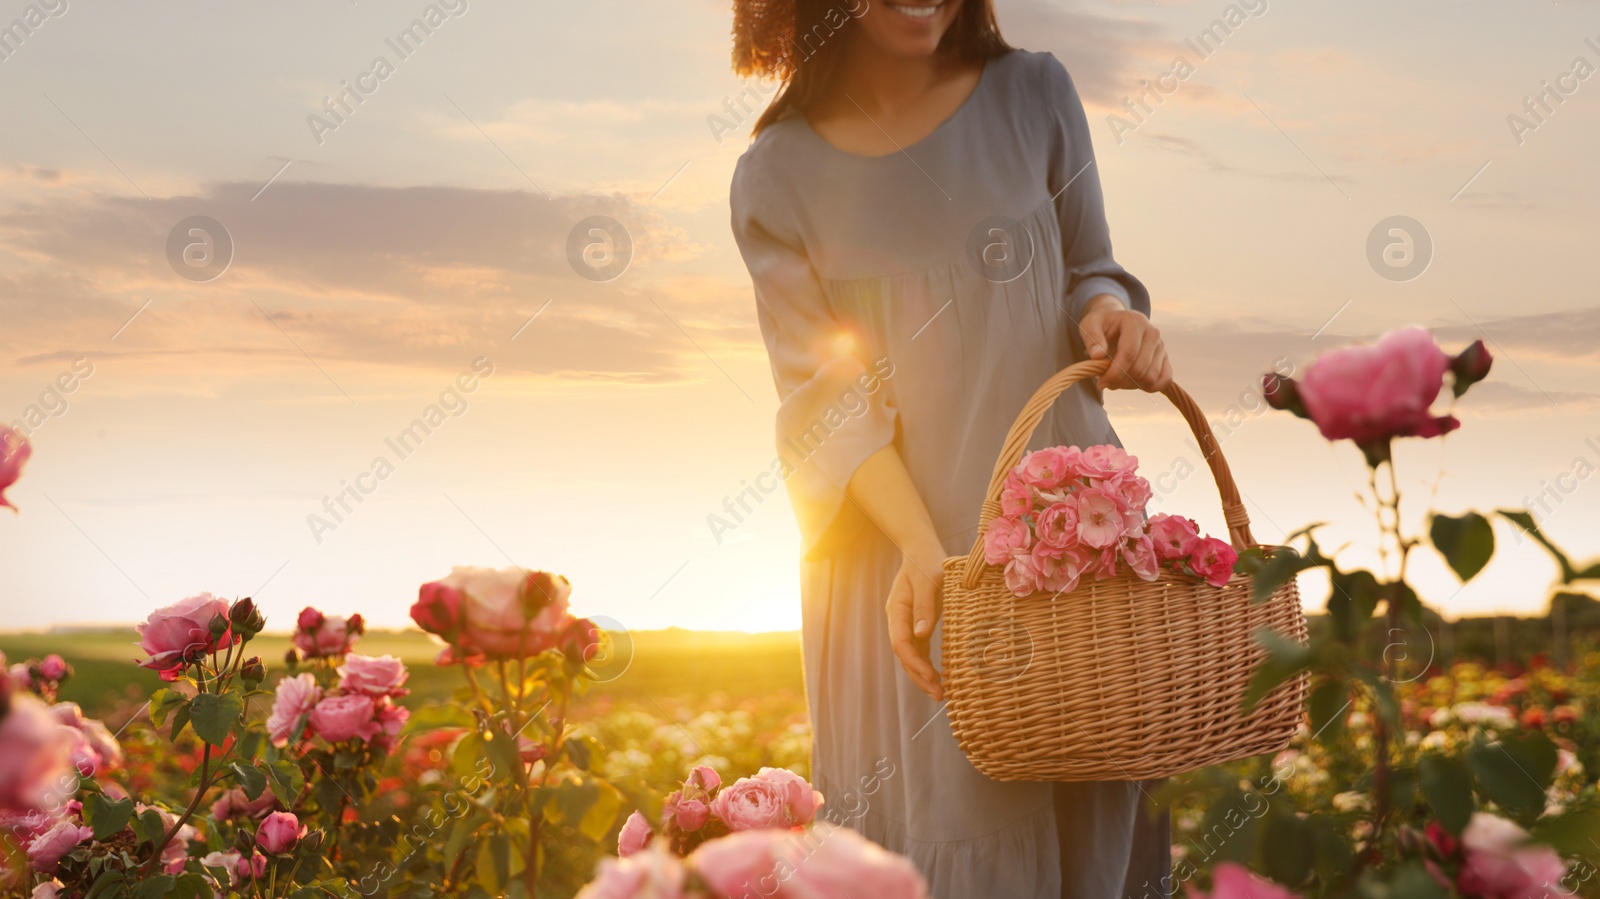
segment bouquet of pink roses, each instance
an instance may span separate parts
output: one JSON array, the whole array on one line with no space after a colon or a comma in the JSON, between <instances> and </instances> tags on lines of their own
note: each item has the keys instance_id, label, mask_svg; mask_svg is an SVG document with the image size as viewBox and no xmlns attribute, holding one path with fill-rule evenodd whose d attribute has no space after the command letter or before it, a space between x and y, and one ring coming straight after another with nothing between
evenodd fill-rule
<instances>
[{"instance_id":1,"label":"bouquet of pink roses","mask_svg":"<svg viewBox=\"0 0 1600 899\"><path fill-rule=\"evenodd\" d=\"M704 765L693 768L681 789L666 796L658 833L639 810L632 813L619 833L618 852L624 858L643 850L657 837L674 853L684 857L705 841L739 831L771 829L795 829L812 823L825 798L803 778L787 769L764 767L753 777L743 777L724 789L720 775L712 768Z\"/></svg>"},{"instance_id":2,"label":"bouquet of pink roses","mask_svg":"<svg viewBox=\"0 0 1600 899\"><path fill-rule=\"evenodd\" d=\"M1156 581L1163 567L1201 578L1218 588L1228 582L1238 555L1229 543L1201 534L1192 519L1163 514L1144 516L1152 493L1148 480L1137 474L1137 458L1110 444L1087 447L1051 447L1026 454L1007 476L1001 496L1001 514L990 522L984 536L985 562L1003 567L1006 586L1018 597L1044 591L1058 594L1073 591L1086 573L1100 581L1117 575L1119 561L1142 580Z\"/></svg>"}]
</instances>

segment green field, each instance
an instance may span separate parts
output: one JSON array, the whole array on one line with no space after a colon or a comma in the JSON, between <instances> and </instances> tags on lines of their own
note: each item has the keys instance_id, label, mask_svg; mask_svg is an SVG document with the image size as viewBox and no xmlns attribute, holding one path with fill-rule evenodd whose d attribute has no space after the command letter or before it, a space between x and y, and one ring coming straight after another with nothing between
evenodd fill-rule
<instances>
[{"instance_id":1,"label":"green field","mask_svg":"<svg viewBox=\"0 0 1600 899\"><path fill-rule=\"evenodd\" d=\"M710 696L719 692L743 696L802 690L799 633L744 634L671 630L634 632L631 662L618 678L591 685L587 696L637 700ZM135 661L142 658L132 629L0 634L0 650L12 663L57 652L76 668L74 677L63 687L61 699L79 702L91 716L125 698L142 702L160 682L154 672L138 667ZM461 682L459 672L432 664L440 647L418 631L369 631L357 645L357 651L369 655L391 654L405 660L411 671L409 704L446 698ZM282 672L289 643L287 634L264 634L251 643L252 653L261 656L273 674Z\"/></svg>"}]
</instances>

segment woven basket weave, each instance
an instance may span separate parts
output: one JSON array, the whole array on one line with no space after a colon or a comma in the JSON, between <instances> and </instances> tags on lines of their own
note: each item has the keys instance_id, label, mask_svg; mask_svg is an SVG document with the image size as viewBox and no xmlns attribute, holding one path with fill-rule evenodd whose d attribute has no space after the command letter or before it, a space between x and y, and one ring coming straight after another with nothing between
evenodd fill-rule
<instances>
[{"instance_id":1,"label":"woven basket weave","mask_svg":"<svg viewBox=\"0 0 1600 899\"><path fill-rule=\"evenodd\" d=\"M1264 626L1304 643L1307 625L1293 579L1261 603L1252 603L1250 578L1237 574L1222 589L1164 567L1157 581L1143 581L1120 565L1118 575L1101 581L1086 576L1072 593L1015 596L1004 583L1002 568L985 564L983 534L1000 511L999 501L1006 474L1018 463L1042 416L1062 392L1081 380L1105 373L1107 360L1071 365L1048 380L1026 404L1007 436L981 512L979 534L971 554L944 562L942 658L948 713L957 742L977 769L995 780L1088 781L1156 779L1285 747L1304 717L1306 682L1304 674L1280 686L1244 717L1241 700L1265 651L1253 635ZM1219 490L1232 543L1239 551L1254 544L1239 492L1204 415L1189 395L1175 384L1162 392L1184 416L1203 450Z\"/></svg>"}]
</instances>

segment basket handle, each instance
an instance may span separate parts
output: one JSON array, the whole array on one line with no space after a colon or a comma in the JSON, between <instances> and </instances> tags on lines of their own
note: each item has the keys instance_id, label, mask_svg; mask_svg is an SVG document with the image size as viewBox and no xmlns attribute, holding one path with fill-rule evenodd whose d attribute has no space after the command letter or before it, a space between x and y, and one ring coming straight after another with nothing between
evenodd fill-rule
<instances>
[{"instance_id":1,"label":"basket handle","mask_svg":"<svg viewBox=\"0 0 1600 899\"><path fill-rule=\"evenodd\" d=\"M978 534L967 561L963 583L967 590L974 589L985 565L984 538L988 525L1001 513L1000 498L1008 472L1018 464L1041 419L1063 392L1084 379L1102 375L1109 367L1110 359L1077 362L1049 378L1026 403L1010 429L992 474L988 492L981 509ZM1190 395L1174 382L1161 392L1181 413L1198 441L1218 489L1232 544L1238 551L1254 545L1248 515L1230 470L1206 418Z\"/></svg>"}]
</instances>

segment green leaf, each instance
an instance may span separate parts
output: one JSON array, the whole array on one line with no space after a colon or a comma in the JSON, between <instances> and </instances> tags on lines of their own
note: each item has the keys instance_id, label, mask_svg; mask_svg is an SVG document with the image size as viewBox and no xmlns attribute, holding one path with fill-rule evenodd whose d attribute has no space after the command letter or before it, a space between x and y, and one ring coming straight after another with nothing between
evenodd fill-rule
<instances>
[{"instance_id":1,"label":"green leaf","mask_svg":"<svg viewBox=\"0 0 1600 899\"><path fill-rule=\"evenodd\" d=\"M557 823L579 825L588 811L599 799L600 791L598 781L591 778L584 780L569 779L561 782L556 788L557 804L551 808L556 814Z\"/></svg>"},{"instance_id":2,"label":"green leaf","mask_svg":"<svg viewBox=\"0 0 1600 899\"><path fill-rule=\"evenodd\" d=\"M1290 812L1273 814L1262 831L1262 856L1266 874L1274 881L1293 886L1305 882L1311 873L1315 856L1315 850L1312 832L1307 822Z\"/></svg>"},{"instance_id":3,"label":"green leaf","mask_svg":"<svg viewBox=\"0 0 1600 899\"><path fill-rule=\"evenodd\" d=\"M1348 687L1343 680L1333 678L1322 681L1311 693L1308 702L1311 732L1326 746L1336 746L1344 731L1347 717L1346 712L1350 704Z\"/></svg>"},{"instance_id":4,"label":"green leaf","mask_svg":"<svg viewBox=\"0 0 1600 899\"><path fill-rule=\"evenodd\" d=\"M1544 535L1530 513L1524 510L1502 510L1497 510L1497 514L1512 522L1544 547L1554 558L1561 572L1562 583L1570 583L1578 578L1579 574L1565 553Z\"/></svg>"},{"instance_id":5,"label":"green leaf","mask_svg":"<svg viewBox=\"0 0 1600 899\"><path fill-rule=\"evenodd\" d=\"M578 830L595 843L601 842L608 835L622 805L622 795L617 789L603 781L597 781L599 793L594 803L583 816L578 825Z\"/></svg>"},{"instance_id":6,"label":"green leaf","mask_svg":"<svg viewBox=\"0 0 1600 899\"><path fill-rule=\"evenodd\" d=\"M266 768L266 780L278 802L283 808L294 808L300 794L304 787L304 775L299 765L289 759L280 759L270 763Z\"/></svg>"},{"instance_id":7,"label":"green leaf","mask_svg":"<svg viewBox=\"0 0 1600 899\"><path fill-rule=\"evenodd\" d=\"M1551 782L1557 760L1557 748L1541 733L1533 732L1517 738L1505 738L1494 744L1480 742L1468 749L1467 760L1482 790L1491 800L1511 811L1525 816L1537 814L1546 804L1545 792Z\"/></svg>"},{"instance_id":8,"label":"green leaf","mask_svg":"<svg viewBox=\"0 0 1600 899\"><path fill-rule=\"evenodd\" d=\"M1311 647L1293 640L1269 628L1260 628L1255 633L1256 640L1266 648L1267 656L1258 667L1242 700L1242 712L1247 715L1261 700L1300 671L1309 666L1315 655Z\"/></svg>"},{"instance_id":9,"label":"green leaf","mask_svg":"<svg viewBox=\"0 0 1600 899\"><path fill-rule=\"evenodd\" d=\"M249 800L253 801L260 797L267 786L267 775L260 769L246 762L240 761L234 761L229 766L237 778L240 786Z\"/></svg>"},{"instance_id":10,"label":"green leaf","mask_svg":"<svg viewBox=\"0 0 1600 899\"><path fill-rule=\"evenodd\" d=\"M1593 852L1595 844L1600 841L1600 808L1585 808L1572 810L1540 819L1531 830L1531 840L1551 846L1564 856L1582 857Z\"/></svg>"},{"instance_id":11,"label":"green leaf","mask_svg":"<svg viewBox=\"0 0 1600 899\"><path fill-rule=\"evenodd\" d=\"M1371 618L1383 594L1383 589L1375 576L1369 571L1362 569L1344 572L1335 568L1330 571L1331 590L1327 604L1327 610L1334 624L1336 635L1341 642L1348 644L1356 641Z\"/></svg>"},{"instance_id":12,"label":"green leaf","mask_svg":"<svg viewBox=\"0 0 1600 899\"><path fill-rule=\"evenodd\" d=\"M115 802L103 794L95 794L88 797L83 806L82 812L86 823L92 828L96 840L104 842L127 827L135 806L134 800L129 797Z\"/></svg>"},{"instance_id":13,"label":"green leaf","mask_svg":"<svg viewBox=\"0 0 1600 899\"><path fill-rule=\"evenodd\" d=\"M130 825L141 842L153 843L161 839L165 833L165 824L160 813L154 808L147 808L130 820Z\"/></svg>"},{"instance_id":14,"label":"green leaf","mask_svg":"<svg viewBox=\"0 0 1600 899\"><path fill-rule=\"evenodd\" d=\"M483 754L484 740L477 732L469 732L461 737L452 753L451 762L452 771L458 777L464 779L476 775L479 769L479 761Z\"/></svg>"},{"instance_id":15,"label":"green leaf","mask_svg":"<svg viewBox=\"0 0 1600 899\"><path fill-rule=\"evenodd\" d=\"M210 884L204 875L194 872L190 872L179 875L170 895L174 899L209 899L214 894Z\"/></svg>"},{"instance_id":16,"label":"green leaf","mask_svg":"<svg viewBox=\"0 0 1600 899\"><path fill-rule=\"evenodd\" d=\"M164 688L159 688L150 697L150 713L152 722L158 727L163 726L171 713L179 708L187 705L189 701L185 695L175 690Z\"/></svg>"},{"instance_id":17,"label":"green leaf","mask_svg":"<svg viewBox=\"0 0 1600 899\"><path fill-rule=\"evenodd\" d=\"M169 895L176 883L176 878L172 875L163 874L152 877L143 877L133 894L136 899L161 899Z\"/></svg>"},{"instance_id":18,"label":"green leaf","mask_svg":"<svg viewBox=\"0 0 1600 899\"><path fill-rule=\"evenodd\" d=\"M1406 861L1386 871L1369 871L1362 879L1358 894L1366 899L1449 899L1451 893L1437 882L1420 861Z\"/></svg>"},{"instance_id":19,"label":"green leaf","mask_svg":"<svg viewBox=\"0 0 1600 899\"><path fill-rule=\"evenodd\" d=\"M1429 531L1434 546L1446 560L1462 582L1469 581L1484 568L1494 553L1495 541L1493 529L1487 518L1476 512L1469 512L1459 517L1434 514Z\"/></svg>"},{"instance_id":20,"label":"green leaf","mask_svg":"<svg viewBox=\"0 0 1600 899\"><path fill-rule=\"evenodd\" d=\"M243 699L236 693L229 692L221 694L201 693L190 702L192 724L197 735L208 744L219 747L223 745L242 715L243 709Z\"/></svg>"},{"instance_id":21,"label":"green leaf","mask_svg":"<svg viewBox=\"0 0 1600 899\"><path fill-rule=\"evenodd\" d=\"M101 896L110 893L112 889L126 884L126 877L124 873L119 871L115 871L104 874L96 879L86 895L86 899L97 899Z\"/></svg>"},{"instance_id":22,"label":"green leaf","mask_svg":"<svg viewBox=\"0 0 1600 899\"><path fill-rule=\"evenodd\" d=\"M1248 565L1248 571L1252 576L1252 597L1255 602L1265 601L1279 588L1293 579L1299 572L1321 566L1321 562L1313 558L1309 558L1288 547L1280 547L1269 555L1262 556L1259 564Z\"/></svg>"},{"instance_id":23,"label":"green leaf","mask_svg":"<svg viewBox=\"0 0 1600 899\"><path fill-rule=\"evenodd\" d=\"M1347 877L1353 868L1354 854L1346 839L1344 828L1335 824L1328 816L1313 815L1308 819L1316 852L1316 870L1324 885L1335 888ZM1329 895L1341 894L1337 889L1329 889Z\"/></svg>"},{"instance_id":24,"label":"green leaf","mask_svg":"<svg viewBox=\"0 0 1600 899\"><path fill-rule=\"evenodd\" d=\"M175 744L185 727L190 724L192 708L190 703L186 702L175 708L170 719L169 740Z\"/></svg>"},{"instance_id":25,"label":"green leaf","mask_svg":"<svg viewBox=\"0 0 1600 899\"><path fill-rule=\"evenodd\" d=\"M1208 858L1213 861L1232 861L1247 865L1259 843L1259 820L1252 812L1261 800L1257 796L1254 803L1247 803L1243 792L1235 786L1228 789L1209 806L1203 818L1198 832L1205 835L1208 847L1214 837L1219 843L1214 856Z\"/></svg>"},{"instance_id":26,"label":"green leaf","mask_svg":"<svg viewBox=\"0 0 1600 899\"><path fill-rule=\"evenodd\" d=\"M1442 825L1452 833L1459 835L1468 822L1475 808L1470 771L1461 760L1438 755L1426 755L1419 762L1421 790Z\"/></svg>"}]
</instances>

